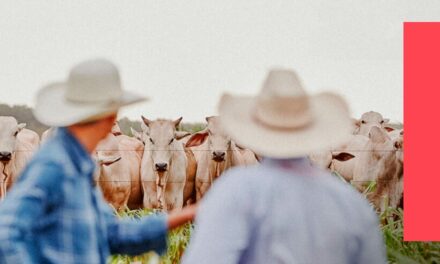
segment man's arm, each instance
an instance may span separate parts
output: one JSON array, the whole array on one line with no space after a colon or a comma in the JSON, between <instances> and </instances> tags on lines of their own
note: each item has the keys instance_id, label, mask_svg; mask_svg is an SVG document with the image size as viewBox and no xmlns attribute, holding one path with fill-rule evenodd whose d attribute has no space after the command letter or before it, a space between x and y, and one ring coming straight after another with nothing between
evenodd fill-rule
<instances>
[{"instance_id":1,"label":"man's arm","mask_svg":"<svg viewBox=\"0 0 440 264\"><path fill-rule=\"evenodd\" d=\"M182 263L195 264L201 264L208 263L212 264L221 263L238 263L244 251L247 247L249 243L251 229L253 228L252 213L252 199L250 196L251 192L247 189L241 188L246 184L241 175L236 175L237 173L228 172L216 181L203 199L197 214L194 233L192 235L190 244L184 255Z\"/></svg>"},{"instance_id":2,"label":"man's arm","mask_svg":"<svg viewBox=\"0 0 440 264\"><path fill-rule=\"evenodd\" d=\"M108 205L100 198L100 203L101 211L106 220L108 233L108 240L110 247L111 254L123 254L136 255L144 253L148 251L154 251L160 254L164 253L166 249L167 243L166 244L168 230L173 229L190 221L194 218L195 211L195 207L191 206L187 208L170 213L170 215L152 215L144 217L140 219L121 219L114 215L114 214Z\"/></svg>"},{"instance_id":3,"label":"man's arm","mask_svg":"<svg viewBox=\"0 0 440 264\"><path fill-rule=\"evenodd\" d=\"M60 172L59 168L56 164L50 163L35 163L26 169L20 179L7 194L5 199L0 205L0 263L32 263L36 261L30 258L26 248L24 239L31 231L36 219L40 219L49 206L55 206L60 200L60 185L61 179L57 177Z\"/></svg>"}]
</instances>

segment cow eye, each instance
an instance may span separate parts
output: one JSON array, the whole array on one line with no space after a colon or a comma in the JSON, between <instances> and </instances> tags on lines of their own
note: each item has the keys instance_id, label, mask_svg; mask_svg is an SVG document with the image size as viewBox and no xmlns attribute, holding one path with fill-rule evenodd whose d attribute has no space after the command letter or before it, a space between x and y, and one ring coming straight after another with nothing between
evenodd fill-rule
<instances>
[{"instance_id":1,"label":"cow eye","mask_svg":"<svg viewBox=\"0 0 440 264\"><path fill-rule=\"evenodd\" d=\"M367 123L363 120L360 122L363 124Z\"/></svg>"},{"instance_id":2,"label":"cow eye","mask_svg":"<svg viewBox=\"0 0 440 264\"><path fill-rule=\"evenodd\" d=\"M149 138L150 142L153 144L154 144L154 140L153 142L152 138Z\"/></svg>"},{"instance_id":3,"label":"cow eye","mask_svg":"<svg viewBox=\"0 0 440 264\"><path fill-rule=\"evenodd\" d=\"M172 138L169 143L170 145L174 140L174 138Z\"/></svg>"},{"instance_id":4,"label":"cow eye","mask_svg":"<svg viewBox=\"0 0 440 264\"><path fill-rule=\"evenodd\" d=\"M384 123L384 120L383 120L379 123L382 124Z\"/></svg>"},{"instance_id":5,"label":"cow eye","mask_svg":"<svg viewBox=\"0 0 440 264\"><path fill-rule=\"evenodd\" d=\"M18 131L17 130L14 134L14 138L15 137L18 135Z\"/></svg>"}]
</instances>

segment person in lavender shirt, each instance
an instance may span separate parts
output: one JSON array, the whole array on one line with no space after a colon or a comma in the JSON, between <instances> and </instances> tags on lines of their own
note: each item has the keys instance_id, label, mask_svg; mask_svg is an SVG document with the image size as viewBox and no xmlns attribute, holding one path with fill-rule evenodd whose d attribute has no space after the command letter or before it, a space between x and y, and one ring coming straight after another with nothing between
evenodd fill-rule
<instances>
[{"instance_id":1,"label":"person in lavender shirt","mask_svg":"<svg viewBox=\"0 0 440 264\"><path fill-rule=\"evenodd\" d=\"M312 166L306 157L309 153L339 145L349 136L351 126L347 105L340 96L330 93L323 93L313 96L306 94L295 72L283 68L270 71L258 96L252 97L224 95L219 104L220 119L224 129L237 144L253 150L264 158L262 163L256 166L231 169L217 181L202 200L195 223L195 230L183 259L183 264L211 263L250 263L254 264L281 263L332 263L336 264L355 263L375 264L386 263L385 250L376 214L366 200L350 186L328 173Z\"/></svg>"}]
</instances>

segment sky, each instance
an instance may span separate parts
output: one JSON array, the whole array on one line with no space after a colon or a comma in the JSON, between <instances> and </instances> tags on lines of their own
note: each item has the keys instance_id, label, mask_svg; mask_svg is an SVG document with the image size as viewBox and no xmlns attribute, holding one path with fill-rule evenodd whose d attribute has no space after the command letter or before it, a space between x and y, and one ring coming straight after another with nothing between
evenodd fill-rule
<instances>
[{"instance_id":1,"label":"sky","mask_svg":"<svg viewBox=\"0 0 440 264\"><path fill-rule=\"evenodd\" d=\"M1 0L0 8L0 103L34 105L34 93L47 83L66 79L69 69L83 60L94 58L109 58L120 68L124 88L148 96L151 101L126 108L120 115L138 119L141 114L151 119L183 117L186 122L203 121L204 117L217 114L217 101L223 92L242 95L257 95L268 70L274 67L293 68L300 76L307 91L311 94L327 91L339 93L348 101L353 117L359 117L363 112L375 110L394 121L403 121L403 21L440 21L440 1L413 1L391 0L384 1L322 0L295 1L259 0L248 1L238 0L158 1L149 0L137 1L83 0L69 1L47 0Z\"/></svg>"}]
</instances>

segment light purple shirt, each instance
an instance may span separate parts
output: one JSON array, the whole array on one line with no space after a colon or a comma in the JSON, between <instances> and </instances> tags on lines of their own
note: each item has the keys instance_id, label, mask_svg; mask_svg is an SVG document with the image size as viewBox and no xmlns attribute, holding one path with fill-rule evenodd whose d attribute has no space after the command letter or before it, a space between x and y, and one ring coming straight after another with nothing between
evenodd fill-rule
<instances>
[{"instance_id":1,"label":"light purple shirt","mask_svg":"<svg viewBox=\"0 0 440 264\"><path fill-rule=\"evenodd\" d=\"M183 258L183 264L250 263L255 264L282 263L297 264L322 263L335 264L354 263L377 264L386 263L385 249L376 214L368 203L355 189L328 173L310 166L308 159L276 160L267 158L262 164L251 167L231 169L214 184L201 203L190 244Z\"/></svg>"}]
</instances>

